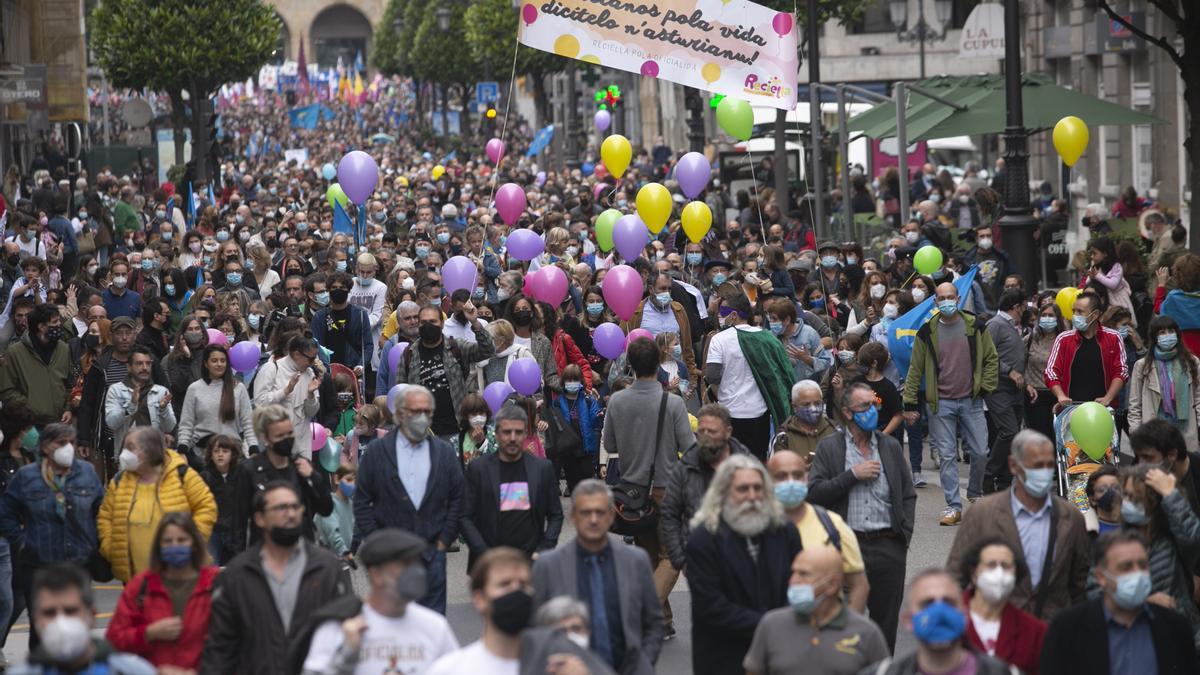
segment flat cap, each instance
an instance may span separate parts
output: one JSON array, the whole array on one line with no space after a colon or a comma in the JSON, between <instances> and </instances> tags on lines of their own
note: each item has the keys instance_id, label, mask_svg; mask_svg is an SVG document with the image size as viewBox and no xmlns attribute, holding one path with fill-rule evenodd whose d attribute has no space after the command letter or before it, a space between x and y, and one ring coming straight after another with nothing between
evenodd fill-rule
<instances>
[{"instance_id":1,"label":"flat cap","mask_svg":"<svg viewBox=\"0 0 1200 675\"><path fill-rule=\"evenodd\" d=\"M360 546L358 553L364 565L370 567L392 561L419 556L428 548L428 542L409 532L398 528L385 528L369 534Z\"/></svg>"}]
</instances>

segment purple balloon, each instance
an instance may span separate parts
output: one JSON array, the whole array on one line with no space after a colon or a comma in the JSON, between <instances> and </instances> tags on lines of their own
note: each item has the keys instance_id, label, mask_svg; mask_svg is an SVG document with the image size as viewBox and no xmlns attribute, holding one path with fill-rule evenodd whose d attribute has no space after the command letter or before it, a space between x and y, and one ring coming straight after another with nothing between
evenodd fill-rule
<instances>
[{"instance_id":1,"label":"purple balloon","mask_svg":"<svg viewBox=\"0 0 1200 675\"><path fill-rule=\"evenodd\" d=\"M614 323L606 322L597 326L592 337L594 346L597 352L606 359L615 359L625 350L625 336L620 327Z\"/></svg>"},{"instance_id":2,"label":"purple balloon","mask_svg":"<svg viewBox=\"0 0 1200 675\"><path fill-rule=\"evenodd\" d=\"M405 351L411 344L407 342L398 342L389 350L388 359L389 370L393 373L397 372L397 369L401 359Z\"/></svg>"},{"instance_id":3,"label":"purple balloon","mask_svg":"<svg viewBox=\"0 0 1200 675\"><path fill-rule=\"evenodd\" d=\"M598 110L594 116L594 122L599 132L603 133L608 129L611 123L611 114L606 110Z\"/></svg>"},{"instance_id":4,"label":"purple balloon","mask_svg":"<svg viewBox=\"0 0 1200 675\"><path fill-rule=\"evenodd\" d=\"M613 228L613 237L614 245L625 261L631 261L637 258L649 242L649 231L643 221L635 214L629 214L618 219Z\"/></svg>"},{"instance_id":5,"label":"purple balloon","mask_svg":"<svg viewBox=\"0 0 1200 675\"><path fill-rule=\"evenodd\" d=\"M396 406L396 399L408 385L406 384L395 384L389 391L387 395L387 402L389 413L394 413Z\"/></svg>"},{"instance_id":6,"label":"purple balloon","mask_svg":"<svg viewBox=\"0 0 1200 675\"><path fill-rule=\"evenodd\" d=\"M524 261L532 260L542 253L544 249L544 240L530 229L513 229L507 236L506 246L509 257Z\"/></svg>"},{"instance_id":7,"label":"purple balloon","mask_svg":"<svg viewBox=\"0 0 1200 675\"><path fill-rule=\"evenodd\" d=\"M526 195L523 188L515 183L506 183L497 190L495 198L495 207L504 223L513 226L527 207Z\"/></svg>"},{"instance_id":8,"label":"purple balloon","mask_svg":"<svg viewBox=\"0 0 1200 675\"><path fill-rule=\"evenodd\" d=\"M493 415L497 413L507 399L515 390L508 383L501 381L497 381L486 386L482 395Z\"/></svg>"},{"instance_id":9,"label":"purple balloon","mask_svg":"<svg viewBox=\"0 0 1200 675\"><path fill-rule=\"evenodd\" d=\"M375 160L365 152L356 150L348 153L339 161L337 172L338 182L349 199L355 204L364 204L373 192L378 182L379 170Z\"/></svg>"},{"instance_id":10,"label":"purple balloon","mask_svg":"<svg viewBox=\"0 0 1200 675\"><path fill-rule=\"evenodd\" d=\"M711 176L711 165L703 154L693 151L682 156L675 167L675 176L685 196L689 199L694 199L707 185Z\"/></svg>"},{"instance_id":11,"label":"purple balloon","mask_svg":"<svg viewBox=\"0 0 1200 675\"><path fill-rule=\"evenodd\" d=\"M535 184L540 187L540 186L544 185L547 179L547 175L545 171L539 171L536 175L535 180Z\"/></svg>"},{"instance_id":12,"label":"purple balloon","mask_svg":"<svg viewBox=\"0 0 1200 675\"><path fill-rule=\"evenodd\" d=\"M235 371L242 373L248 372L257 366L261 353L261 348L259 344L256 340L245 340L235 344L229 351L229 363Z\"/></svg>"},{"instance_id":13,"label":"purple balloon","mask_svg":"<svg viewBox=\"0 0 1200 675\"><path fill-rule=\"evenodd\" d=\"M492 138L487 143L485 148L486 154L489 159L494 165L498 164L504 152L504 142L498 138Z\"/></svg>"},{"instance_id":14,"label":"purple balloon","mask_svg":"<svg viewBox=\"0 0 1200 675\"><path fill-rule=\"evenodd\" d=\"M459 255L451 258L445 262L442 269L443 281L443 287L448 295L459 289L473 291L476 285L477 275L477 268L474 262L465 256Z\"/></svg>"},{"instance_id":15,"label":"purple balloon","mask_svg":"<svg viewBox=\"0 0 1200 675\"><path fill-rule=\"evenodd\" d=\"M531 396L538 391L541 384L541 372L536 360L529 357L523 357L512 362L508 365L507 378L511 386L519 393L525 396Z\"/></svg>"}]
</instances>

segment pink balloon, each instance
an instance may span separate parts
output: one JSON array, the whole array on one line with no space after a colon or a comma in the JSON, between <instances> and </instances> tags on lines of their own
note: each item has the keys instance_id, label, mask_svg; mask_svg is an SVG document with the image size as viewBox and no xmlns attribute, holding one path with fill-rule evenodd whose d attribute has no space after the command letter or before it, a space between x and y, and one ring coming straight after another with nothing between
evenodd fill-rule
<instances>
[{"instance_id":1,"label":"pink balloon","mask_svg":"<svg viewBox=\"0 0 1200 675\"><path fill-rule=\"evenodd\" d=\"M613 243L625 261L632 261L638 257L649 242L649 232L644 222L635 214L631 214L620 217L613 227Z\"/></svg>"},{"instance_id":2,"label":"pink balloon","mask_svg":"<svg viewBox=\"0 0 1200 675\"><path fill-rule=\"evenodd\" d=\"M460 255L449 258L445 263L442 270L443 278L443 286L447 295L461 289L471 291L475 289L477 277L477 268L474 262L465 256Z\"/></svg>"},{"instance_id":3,"label":"pink balloon","mask_svg":"<svg viewBox=\"0 0 1200 675\"><path fill-rule=\"evenodd\" d=\"M782 37L791 33L793 26L793 19L790 13L780 12L775 15L772 24L775 32Z\"/></svg>"},{"instance_id":4,"label":"pink balloon","mask_svg":"<svg viewBox=\"0 0 1200 675\"><path fill-rule=\"evenodd\" d=\"M626 339L626 349L634 341L638 339L648 339L653 341L654 337L648 330L641 328L637 328L632 330L631 330Z\"/></svg>"},{"instance_id":5,"label":"pink balloon","mask_svg":"<svg viewBox=\"0 0 1200 675\"><path fill-rule=\"evenodd\" d=\"M504 143L498 138L491 138L486 145L486 153L490 161L494 164L498 164L504 152Z\"/></svg>"},{"instance_id":6,"label":"pink balloon","mask_svg":"<svg viewBox=\"0 0 1200 675\"><path fill-rule=\"evenodd\" d=\"M597 352L606 359L615 359L624 351L626 338L620 327L613 323L607 322L597 326L592 336L594 346Z\"/></svg>"},{"instance_id":7,"label":"pink balloon","mask_svg":"<svg viewBox=\"0 0 1200 675\"><path fill-rule=\"evenodd\" d=\"M620 319L627 321L632 318L643 296L644 285L640 276L633 268L627 265L617 265L609 270L602 281L602 293L606 303Z\"/></svg>"},{"instance_id":8,"label":"pink balloon","mask_svg":"<svg viewBox=\"0 0 1200 675\"><path fill-rule=\"evenodd\" d=\"M228 346L228 340L226 335L221 331L214 328L207 329L208 340L209 344L214 344Z\"/></svg>"},{"instance_id":9,"label":"pink balloon","mask_svg":"<svg viewBox=\"0 0 1200 675\"><path fill-rule=\"evenodd\" d=\"M568 280L562 269L556 266L545 266L538 270L529 277L531 291L535 299L557 307L565 300L568 290Z\"/></svg>"},{"instance_id":10,"label":"pink balloon","mask_svg":"<svg viewBox=\"0 0 1200 675\"><path fill-rule=\"evenodd\" d=\"M351 202L358 205L364 204L374 191L379 179L379 169L374 159L365 152L356 150L348 153L339 161L337 172L338 181L342 189Z\"/></svg>"},{"instance_id":11,"label":"pink balloon","mask_svg":"<svg viewBox=\"0 0 1200 675\"><path fill-rule=\"evenodd\" d=\"M522 9L522 15L523 19L527 25L534 23L538 16L538 12L535 6L530 3L526 3Z\"/></svg>"},{"instance_id":12,"label":"pink balloon","mask_svg":"<svg viewBox=\"0 0 1200 675\"><path fill-rule=\"evenodd\" d=\"M507 235L506 248L509 257L524 261L532 260L543 252L545 241L532 230L522 228L513 230Z\"/></svg>"},{"instance_id":13,"label":"pink balloon","mask_svg":"<svg viewBox=\"0 0 1200 675\"><path fill-rule=\"evenodd\" d=\"M606 179L610 174L606 166L602 163L596 163L593 170L593 174L597 180L602 181Z\"/></svg>"},{"instance_id":14,"label":"pink balloon","mask_svg":"<svg viewBox=\"0 0 1200 675\"><path fill-rule=\"evenodd\" d=\"M597 183L593 189L593 196L595 201L599 201L602 193L612 187L612 186L607 183Z\"/></svg>"},{"instance_id":15,"label":"pink balloon","mask_svg":"<svg viewBox=\"0 0 1200 675\"><path fill-rule=\"evenodd\" d=\"M651 60L647 60L640 66L640 74L649 77L657 77L659 72L659 67L656 61Z\"/></svg>"},{"instance_id":16,"label":"pink balloon","mask_svg":"<svg viewBox=\"0 0 1200 675\"><path fill-rule=\"evenodd\" d=\"M312 440L312 448L314 451L324 447L329 437L329 430L319 423L317 422L311 422Z\"/></svg>"},{"instance_id":17,"label":"pink balloon","mask_svg":"<svg viewBox=\"0 0 1200 675\"><path fill-rule=\"evenodd\" d=\"M504 223L511 225L515 225L527 206L526 196L522 187L515 183L506 183L497 190L495 200L495 207Z\"/></svg>"}]
</instances>

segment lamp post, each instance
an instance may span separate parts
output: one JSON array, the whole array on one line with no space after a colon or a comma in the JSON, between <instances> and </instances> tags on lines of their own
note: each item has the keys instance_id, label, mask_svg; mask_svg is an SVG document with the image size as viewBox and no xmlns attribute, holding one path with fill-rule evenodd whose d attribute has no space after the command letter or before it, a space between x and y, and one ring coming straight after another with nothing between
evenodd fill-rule
<instances>
[{"instance_id":1,"label":"lamp post","mask_svg":"<svg viewBox=\"0 0 1200 675\"><path fill-rule=\"evenodd\" d=\"M1039 255L1033 237L1037 222L1032 213L1028 182L1028 167L1027 134L1023 121L1021 77L1021 52L1020 23L1018 0L1005 0L1005 64L1006 126L1004 134L1005 154L1005 177L1003 194L1004 214L999 222L1005 252L1029 288L1034 288L1039 277L1038 268Z\"/></svg>"},{"instance_id":2,"label":"lamp post","mask_svg":"<svg viewBox=\"0 0 1200 675\"><path fill-rule=\"evenodd\" d=\"M451 19L451 9L443 4L436 10L435 15L439 30L443 33L448 33L450 29ZM441 112L443 131L444 136L450 136L448 121L448 96L446 83L441 83L441 100L442 108Z\"/></svg>"},{"instance_id":3,"label":"lamp post","mask_svg":"<svg viewBox=\"0 0 1200 675\"><path fill-rule=\"evenodd\" d=\"M916 24L906 31L907 23L908 0L890 0L889 7L890 17L897 33L897 40L901 42L918 42L920 51L920 80L926 77L925 56L925 46L927 42L938 42L945 39L953 9L953 0L934 0L936 22L941 26L940 30L936 29L926 21L924 10L925 0L917 0L918 15Z\"/></svg>"}]
</instances>

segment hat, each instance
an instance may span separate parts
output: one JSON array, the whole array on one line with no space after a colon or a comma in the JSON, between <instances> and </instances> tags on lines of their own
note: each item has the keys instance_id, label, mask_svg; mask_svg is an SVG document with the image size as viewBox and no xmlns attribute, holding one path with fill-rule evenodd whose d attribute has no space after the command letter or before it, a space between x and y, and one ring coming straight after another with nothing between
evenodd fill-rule
<instances>
[{"instance_id":1,"label":"hat","mask_svg":"<svg viewBox=\"0 0 1200 675\"><path fill-rule=\"evenodd\" d=\"M819 243L818 248L818 252L829 249L835 250L840 252L841 248L836 242L830 240L826 240Z\"/></svg>"},{"instance_id":2,"label":"hat","mask_svg":"<svg viewBox=\"0 0 1200 675\"><path fill-rule=\"evenodd\" d=\"M813 262L807 258L796 258L789 262L786 269L789 271L795 270L799 270L811 273L814 269Z\"/></svg>"},{"instance_id":3,"label":"hat","mask_svg":"<svg viewBox=\"0 0 1200 675\"><path fill-rule=\"evenodd\" d=\"M358 552L360 558L365 566L371 567L395 560L419 556L428 548L428 543L424 540L409 532L401 529L392 527L379 530L368 535L360 546Z\"/></svg>"},{"instance_id":4,"label":"hat","mask_svg":"<svg viewBox=\"0 0 1200 675\"><path fill-rule=\"evenodd\" d=\"M125 327L137 330L138 326L134 319L126 316L122 316L112 320L110 327L110 331L115 331L120 328Z\"/></svg>"},{"instance_id":5,"label":"hat","mask_svg":"<svg viewBox=\"0 0 1200 675\"><path fill-rule=\"evenodd\" d=\"M730 262L722 258L707 259L704 264L704 270L707 272L716 267L723 267L727 269L732 269L732 266Z\"/></svg>"}]
</instances>

